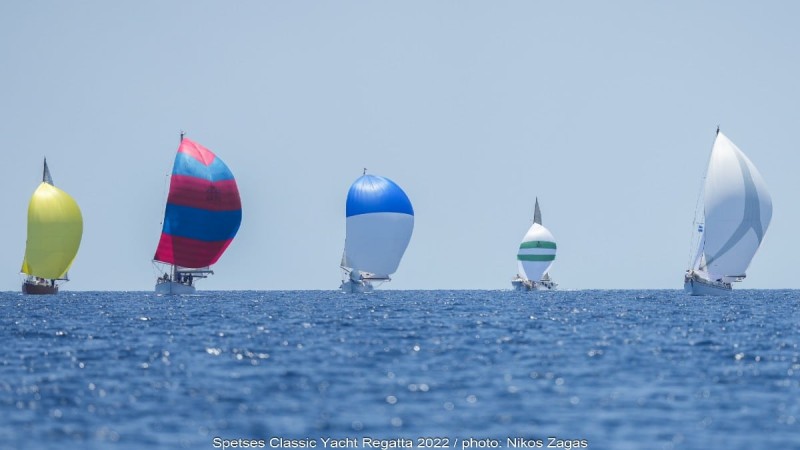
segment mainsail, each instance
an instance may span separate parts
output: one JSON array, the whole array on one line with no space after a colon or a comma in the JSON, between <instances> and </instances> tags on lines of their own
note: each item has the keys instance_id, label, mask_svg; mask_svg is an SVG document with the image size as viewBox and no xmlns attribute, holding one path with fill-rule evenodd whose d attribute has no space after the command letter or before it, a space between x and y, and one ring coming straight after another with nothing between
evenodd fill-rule
<instances>
[{"instance_id":1,"label":"mainsail","mask_svg":"<svg viewBox=\"0 0 800 450\"><path fill-rule=\"evenodd\" d=\"M208 149L184 137L180 145L174 162L161 237L153 260L173 265L188 268L205 268L215 263L232 241L240 226L242 214L240 198L237 185L232 173L223 161Z\"/></svg>"},{"instance_id":2,"label":"mainsail","mask_svg":"<svg viewBox=\"0 0 800 450\"><path fill-rule=\"evenodd\" d=\"M525 279L536 281L540 281L547 272L555 259L557 246L554 238L550 231L541 224L541 214L537 198L535 203L534 216L534 222L525 235L520 245L517 257L519 274Z\"/></svg>"},{"instance_id":3,"label":"mainsail","mask_svg":"<svg viewBox=\"0 0 800 450\"><path fill-rule=\"evenodd\" d=\"M534 217L533 222L541 225L542 223L541 213L538 201L538 196L535 200Z\"/></svg>"},{"instance_id":4,"label":"mainsail","mask_svg":"<svg viewBox=\"0 0 800 450\"><path fill-rule=\"evenodd\" d=\"M703 242L696 259L699 263L699 269L709 273L711 279L722 279L727 282L743 278L750 263L763 240L772 216L772 201L763 179L754 165L740 149L722 133L718 132L713 146L704 187L704 202L705 222L703 226Z\"/></svg>"},{"instance_id":5,"label":"mainsail","mask_svg":"<svg viewBox=\"0 0 800 450\"><path fill-rule=\"evenodd\" d=\"M52 280L64 278L78 252L82 236L83 224L81 212L75 200L63 190L53 186L46 160L44 160L43 180L31 197L28 208L27 237L25 253L21 272L33 276Z\"/></svg>"},{"instance_id":6,"label":"mainsail","mask_svg":"<svg viewBox=\"0 0 800 450\"><path fill-rule=\"evenodd\" d=\"M410 241L414 224L414 213L410 200L402 189L390 179L370 174L365 174L356 180L349 189L346 204L346 235L344 264L350 269L371 274L375 278L387 277L396 271L403 255Z\"/></svg>"}]
</instances>

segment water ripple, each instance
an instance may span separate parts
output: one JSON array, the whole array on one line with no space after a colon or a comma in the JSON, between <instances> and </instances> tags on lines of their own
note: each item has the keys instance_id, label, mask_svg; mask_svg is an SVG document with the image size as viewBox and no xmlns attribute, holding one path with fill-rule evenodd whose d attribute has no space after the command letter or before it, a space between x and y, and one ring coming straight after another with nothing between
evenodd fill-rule
<instances>
[{"instance_id":1,"label":"water ripple","mask_svg":"<svg viewBox=\"0 0 800 450\"><path fill-rule=\"evenodd\" d=\"M208 292L192 297L163 298L137 292L83 293L37 298L1 292L0 411L0 448L93 448L210 448L212 437L301 438L370 436L385 438L433 436L489 438L557 436L566 439L586 439L596 449L681 448L792 448L799 440L800 394L800 333L794 322L799 310L798 291L739 291L724 299L688 298L678 291L569 291L528 294L504 291L382 291L369 295L345 295L331 291L287 292Z\"/></svg>"}]
</instances>

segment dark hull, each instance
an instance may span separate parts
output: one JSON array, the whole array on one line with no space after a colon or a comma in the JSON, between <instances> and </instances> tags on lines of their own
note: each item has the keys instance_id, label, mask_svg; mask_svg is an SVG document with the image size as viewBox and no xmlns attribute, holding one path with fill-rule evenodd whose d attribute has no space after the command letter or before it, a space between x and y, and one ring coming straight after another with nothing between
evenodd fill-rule
<instances>
[{"instance_id":1,"label":"dark hull","mask_svg":"<svg viewBox=\"0 0 800 450\"><path fill-rule=\"evenodd\" d=\"M54 286L49 285L35 284L24 282L22 286L22 291L24 294L35 295L50 295L58 293L58 286L52 285Z\"/></svg>"}]
</instances>

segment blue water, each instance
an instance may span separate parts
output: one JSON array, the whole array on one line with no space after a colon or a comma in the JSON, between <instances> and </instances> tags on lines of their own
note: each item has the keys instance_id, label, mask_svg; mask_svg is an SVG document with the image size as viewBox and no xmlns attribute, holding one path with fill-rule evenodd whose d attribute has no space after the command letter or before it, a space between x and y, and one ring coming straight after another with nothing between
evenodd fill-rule
<instances>
[{"instance_id":1,"label":"blue water","mask_svg":"<svg viewBox=\"0 0 800 450\"><path fill-rule=\"evenodd\" d=\"M351 438L362 448L366 438L393 440L439 437L453 449L469 444L508 446L508 437L537 441L595 449L788 449L800 446L800 291L737 291L729 298L690 298L676 291L593 291L526 293L503 291L383 291L368 295L346 295L331 291L211 292L192 297L160 298L147 293L93 292L36 297L0 292L0 448L214 448L225 440L252 439L268 448L278 448L281 438L323 446L322 438Z\"/></svg>"}]
</instances>

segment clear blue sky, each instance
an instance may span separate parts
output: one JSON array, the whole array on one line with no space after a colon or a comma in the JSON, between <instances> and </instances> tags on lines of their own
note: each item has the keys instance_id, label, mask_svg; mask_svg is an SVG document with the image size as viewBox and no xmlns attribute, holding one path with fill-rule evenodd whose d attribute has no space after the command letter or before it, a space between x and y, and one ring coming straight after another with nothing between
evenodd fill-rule
<instances>
[{"instance_id":1,"label":"clear blue sky","mask_svg":"<svg viewBox=\"0 0 800 450\"><path fill-rule=\"evenodd\" d=\"M800 3L727 1L503 1L317 2L269 1L25 1L0 3L0 147L5 160L0 241L0 290L19 290L27 204L40 179L42 157L46 155L56 184L77 198L86 221L83 242L65 290L151 290L157 273L152 265L165 199L166 181L182 130L223 158L237 177L244 207L240 233L201 289L335 289L339 285L346 191L364 167L399 183L410 196L416 212L415 233L390 289L507 289L516 269L515 252L531 221L535 196L539 196L544 223L555 235L560 251L551 273L563 288L680 288L687 262L694 209L717 124L750 157L765 178L773 196L774 216L765 241L740 288L800 288L796 267L800 155L792 137L800 118Z\"/></svg>"}]
</instances>

